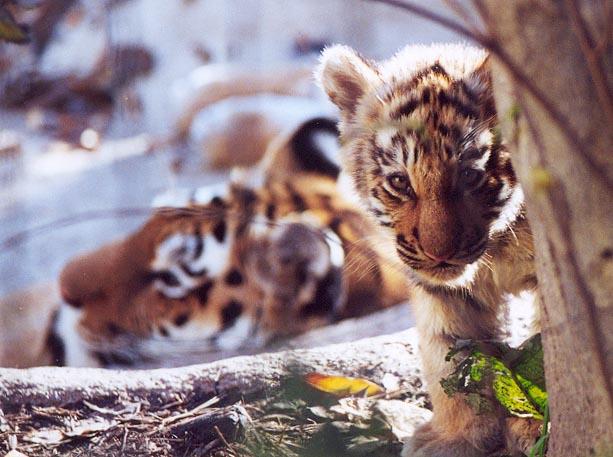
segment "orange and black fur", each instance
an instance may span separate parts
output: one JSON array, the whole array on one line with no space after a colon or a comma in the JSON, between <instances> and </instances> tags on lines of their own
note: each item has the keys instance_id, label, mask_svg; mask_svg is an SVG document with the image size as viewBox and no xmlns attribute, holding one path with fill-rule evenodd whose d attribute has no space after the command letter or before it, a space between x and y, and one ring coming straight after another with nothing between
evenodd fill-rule
<instances>
[{"instance_id":1,"label":"orange and black fur","mask_svg":"<svg viewBox=\"0 0 613 457\"><path fill-rule=\"evenodd\" d=\"M402 301L406 295L405 279L402 274L386 265L368 241L377 231L355 206L342 196L337 187L338 167L330 158L336 151L323 151L321 145L337 145L337 132L334 120L317 118L274 140L258 167L237 174L228 184L196 190L192 203L182 208L161 208L138 230L126 238L71 260L60 275L60 290L64 300L55 321L52 340L58 350L58 361L73 366L153 367L201 362L233 354L260 350L273 339L293 335L342 318L358 316Z\"/></svg>"},{"instance_id":2,"label":"orange and black fur","mask_svg":"<svg viewBox=\"0 0 613 457\"><path fill-rule=\"evenodd\" d=\"M318 77L321 86L339 108L343 162L366 209L379 224L381 232L394 247L387 254L402 260L411 281L425 375L434 408L433 420L420 428L402 454L414 457L482 457L506 447L512 452L528 452L538 433L539 422L518 418L506 419L500 414L476 415L460 395L449 398L438 383L453 367L444 357L458 339L497 340L501 338L505 296L526 290L533 291L536 286L531 232L525 216L522 191L512 168L510 155L499 134L486 52L462 45L408 46L388 61L376 63L363 58L350 48L336 45L324 51Z\"/></svg>"}]
</instances>

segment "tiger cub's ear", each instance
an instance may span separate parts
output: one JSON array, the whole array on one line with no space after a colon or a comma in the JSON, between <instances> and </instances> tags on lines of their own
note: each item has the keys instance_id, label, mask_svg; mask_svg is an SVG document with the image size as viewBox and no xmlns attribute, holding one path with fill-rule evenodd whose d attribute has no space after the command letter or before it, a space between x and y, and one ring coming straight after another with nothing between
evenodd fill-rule
<instances>
[{"instance_id":1,"label":"tiger cub's ear","mask_svg":"<svg viewBox=\"0 0 613 457\"><path fill-rule=\"evenodd\" d=\"M493 97L491 77L491 57L487 56L464 80L465 84L482 100L487 97Z\"/></svg>"},{"instance_id":2,"label":"tiger cub's ear","mask_svg":"<svg viewBox=\"0 0 613 457\"><path fill-rule=\"evenodd\" d=\"M347 120L354 114L359 101L370 89L378 84L380 80L375 66L349 47L341 45L335 45L324 50L321 57L319 66L316 71L315 76L319 84L324 90L332 102L340 108L342 117Z\"/></svg>"}]
</instances>

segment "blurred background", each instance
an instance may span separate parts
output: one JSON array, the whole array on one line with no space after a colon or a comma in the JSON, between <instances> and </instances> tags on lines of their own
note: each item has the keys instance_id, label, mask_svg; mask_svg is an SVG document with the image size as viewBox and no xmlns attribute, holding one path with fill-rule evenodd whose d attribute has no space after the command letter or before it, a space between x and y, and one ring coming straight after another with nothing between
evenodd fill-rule
<instances>
[{"instance_id":1,"label":"blurred background","mask_svg":"<svg viewBox=\"0 0 613 457\"><path fill-rule=\"evenodd\" d=\"M311 81L311 71L323 46L332 43L346 43L371 58L386 58L406 44L461 40L444 28L385 5L358 0L31 0L0 2L18 23L28 27L31 41L23 44L0 42L0 297L53 280L69 257L130 232L143 222L152 201L180 200L185 190L225 179L229 165L255 162L269 137L312 115L335 112ZM441 14L452 15L442 1L433 0L420 2Z\"/></svg>"}]
</instances>

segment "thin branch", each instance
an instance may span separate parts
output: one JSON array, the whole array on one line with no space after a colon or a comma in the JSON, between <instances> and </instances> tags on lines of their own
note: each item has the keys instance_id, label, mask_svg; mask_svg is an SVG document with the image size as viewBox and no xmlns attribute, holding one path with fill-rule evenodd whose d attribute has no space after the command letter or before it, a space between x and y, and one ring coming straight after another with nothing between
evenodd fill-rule
<instances>
[{"instance_id":1,"label":"thin branch","mask_svg":"<svg viewBox=\"0 0 613 457\"><path fill-rule=\"evenodd\" d=\"M482 0L471 0L471 4L472 6L477 12L481 18L483 22L487 24L491 23L491 18L487 9L484 5Z\"/></svg>"},{"instance_id":2,"label":"thin branch","mask_svg":"<svg viewBox=\"0 0 613 457\"><path fill-rule=\"evenodd\" d=\"M110 209L86 211L81 213L60 218L47 223L32 227L16 233L0 241L0 252L14 248L25 242L32 237L49 231L80 223L98 219L104 219L124 217L128 217L145 216L151 214L152 208L116 208Z\"/></svg>"},{"instance_id":3,"label":"thin branch","mask_svg":"<svg viewBox=\"0 0 613 457\"><path fill-rule=\"evenodd\" d=\"M520 70L497 42L492 42L489 49L507 69L511 74L516 82L521 85L529 92L548 114L553 122L557 125L560 131L569 141L576 151L584 160L594 175L599 177L609 188L613 188L613 180L607 175L606 170L603 166L595 161L589 152L577 133L572 127L570 122L538 88L535 83Z\"/></svg>"},{"instance_id":4,"label":"thin branch","mask_svg":"<svg viewBox=\"0 0 613 457\"><path fill-rule=\"evenodd\" d=\"M613 125L613 95L608 85L607 77L603 67L602 54L597 51L595 42L589 31L588 27L578 7L576 0L566 0L565 4L569 17L573 31L577 37L598 96L601 102L601 107L606 114L609 125Z\"/></svg>"},{"instance_id":5,"label":"thin branch","mask_svg":"<svg viewBox=\"0 0 613 457\"><path fill-rule=\"evenodd\" d=\"M245 211L195 205L183 207L135 208L119 208L88 211L56 219L46 223L19 231L0 241L0 253L16 248L37 236L43 235L49 232L70 226L99 219L106 219L158 215L166 217L189 217L203 221L218 218L223 216L231 218L243 219L245 215ZM321 230L321 234L329 242L342 245L348 256L352 254L353 262L346 263L346 268L351 272L361 264L360 255L373 261L372 268L375 268L376 262L385 267L404 275L405 271L402 265L382 256L372 249L371 240L362 238L351 242L342 242L335 238L331 237L325 232ZM269 227L279 227L287 222L250 220L252 224L257 223L265 224ZM367 275L370 270L365 270L362 274Z\"/></svg>"},{"instance_id":6,"label":"thin branch","mask_svg":"<svg viewBox=\"0 0 613 457\"><path fill-rule=\"evenodd\" d=\"M468 25L473 33L478 34L482 33L484 31L477 29L484 24L476 22L476 17L467 9L465 5L458 0L443 0L446 5L461 19Z\"/></svg>"},{"instance_id":7,"label":"thin branch","mask_svg":"<svg viewBox=\"0 0 613 457\"><path fill-rule=\"evenodd\" d=\"M417 5L398 0L365 0L371 2L384 4L402 9L429 20L457 33L473 40L485 46L482 42L484 39L483 35L465 26L461 23Z\"/></svg>"},{"instance_id":8,"label":"thin branch","mask_svg":"<svg viewBox=\"0 0 613 457\"><path fill-rule=\"evenodd\" d=\"M509 72L517 84L521 85L530 93L549 115L552 120L586 163L594 174L606 184L608 188L613 188L613 180L607 174L605 169L593 159L570 122L540 90L536 85L518 66L503 49L499 42L490 35L479 33L466 27L458 22L414 4L398 0L365 0L367 1L389 5L408 11L421 17L426 18L474 41L490 51ZM480 2L473 2L487 26L487 16L482 14L484 7L479 8Z\"/></svg>"},{"instance_id":9,"label":"thin branch","mask_svg":"<svg viewBox=\"0 0 613 457\"><path fill-rule=\"evenodd\" d=\"M127 217L134 217L149 216L153 214L157 214L170 217L179 216L189 216L205 218L219 216L223 210L214 208L210 208L195 206L189 207L167 207L153 208L149 207L117 208L86 211L81 213L71 215L56 219L46 223L19 231L9 236L0 242L0 252L12 249L28 241L33 237L44 234L48 232L69 226L100 219L109 219Z\"/></svg>"}]
</instances>

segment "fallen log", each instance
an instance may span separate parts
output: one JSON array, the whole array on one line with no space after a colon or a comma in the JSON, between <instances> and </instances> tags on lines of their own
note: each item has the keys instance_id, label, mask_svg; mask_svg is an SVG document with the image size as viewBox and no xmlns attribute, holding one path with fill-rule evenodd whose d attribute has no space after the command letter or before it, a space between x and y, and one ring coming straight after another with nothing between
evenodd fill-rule
<instances>
[{"instance_id":1,"label":"fallen log","mask_svg":"<svg viewBox=\"0 0 613 457\"><path fill-rule=\"evenodd\" d=\"M61 406L85 400L92 402L104 402L139 398L153 404L166 404L180 394L189 403L202 401L213 396L223 396L228 403L240 398L256 397L278 388L282 380L292 374L313 371L363 377L378 382L386 375L392 375L402 379L409 379L420 385L418 357L416 353L417 341L415 330L411 329L400 333L318 348L237 357L206 364L178 368L128 371L80 368L41 367L22 370L14 369L0 369L0 408L6 412L22 406Z\"/></svg>"},{"instance_id":2,"label":"fallen log","mask_svg":"<svg viewBox=\"0 0 613 457\"><path fill-rule=\"evenodd\" d=\"M335 325L317 329L282 343L285 347L293 345L310 348L229 358L210 363L174 368L123 371L119 370L45 367L22 370L0 368L0 456L14 448L28 456L81 455L156 455L166 457L189 455L286 455L274 447L290 440L293 446L322 439L333 444L342 441L358 447L376 446L363 455L398 456L401 439L411 434L415 426L429 418L427 395L421 377L415 329L350 342L323 346L319 345L349 338L392 331L411 321L407 307L396 307L364 318L345 321ZM308 400L294 410L291 402L278 402L279 393L289 392L288 385L311 372L365 378L382 386L383 393L373 399L342 399L335 405ZM249 451L251 444L262 441L274 446L258 454ZM366 435L376 429L377 436Z\"/></svg>"},{"instance_id":3,"label":"fallen log","mask_svg":"<svg viewBox=\"0 0 613 457\"><path fill-rule=\"evenodd\" d=\"M285 429L266 417L283 417L300 425L293 428L295 434L302 433L301 421L308 421L309 431L318 428L325 435L333 424L346 422L349 428L356 417L362 421L378 421L375 416L391 406L408 410L393 416L407 414L414 419L405 433L410 433L414 424L427 419L429 412L423 408L427 401L419 367L416 331L411 329L398 333L329 346L237 357L206 364L175 368L127 371L98 369L45 367L26 369L0 369L0 456L14 447L29 456L66 455L136 455L143 450L160 456L207 455L215 449L226 449L236 441L242 443L253 433L287 436ZM287 389L288 384L311 372L366 378L382 386L381 399L365 404L343 404L333 412L325 409L324 414L334 415L334 419L319 418L319 424L307 415L316 411L309 402L293 413L277 414L267 402ZM386 437L381 444L398 450L399 438L392 443ZM363 411L372 418L364 419L354 411ZM390 399L403 398L409 404ZM304 437L296 435L296 441L302 441ZM335 429L330 433L346 433Z\"/></svg>"}]
</instances>

